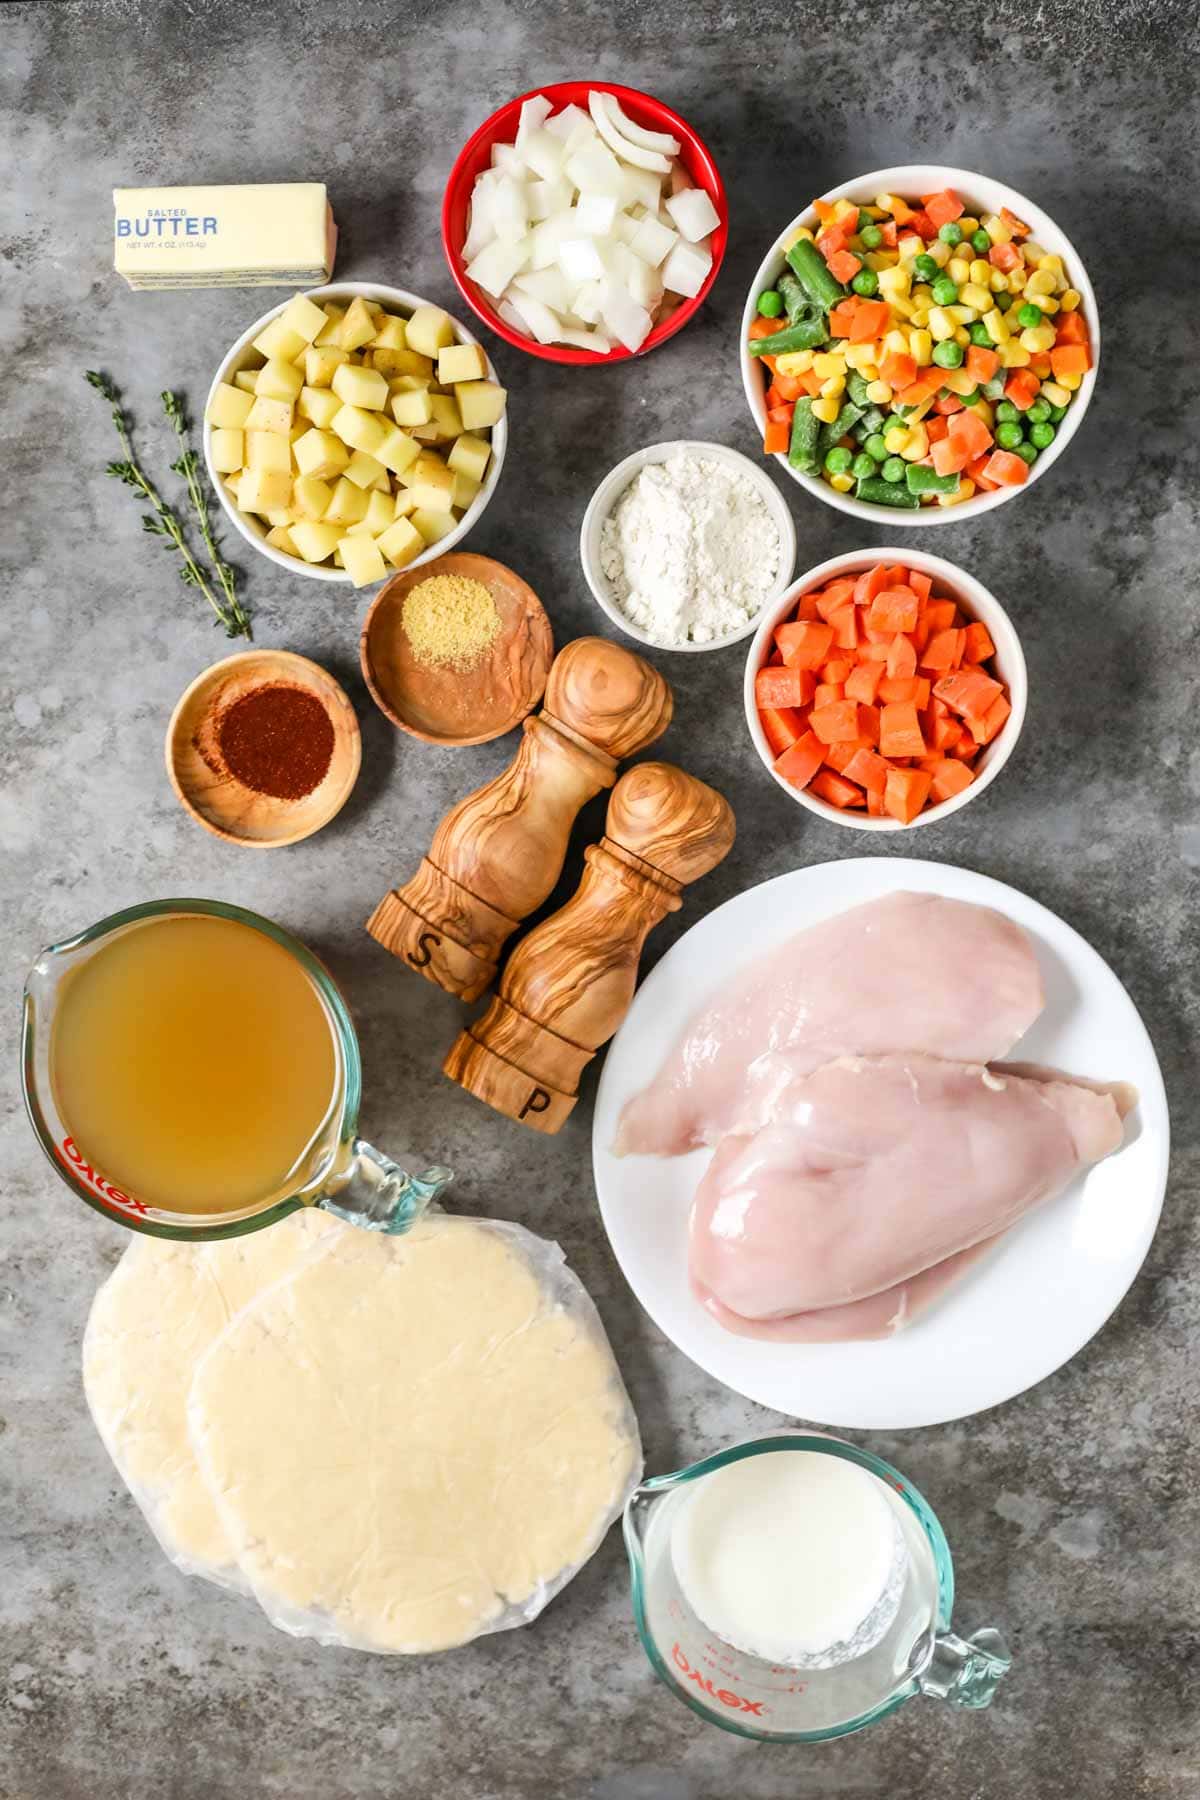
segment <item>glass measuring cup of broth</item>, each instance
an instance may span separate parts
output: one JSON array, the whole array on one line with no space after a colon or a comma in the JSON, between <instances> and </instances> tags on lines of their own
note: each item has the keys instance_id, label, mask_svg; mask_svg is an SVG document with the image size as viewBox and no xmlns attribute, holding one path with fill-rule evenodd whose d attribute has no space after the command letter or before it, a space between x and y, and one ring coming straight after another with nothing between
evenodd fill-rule
<instances>
[{"instance_id":1,"label":"glass measuring cup of broth","mask_svg":"<svg viewBox=\"0 0 1200 1800\"><path fill-rule=\"evenodd\" d=\"M393 1233L407 1229L452 1178L445 1167L411 1175L355 1134L362 1086L358 1042L344 1000L323 965L298 941L266 918L221 902L184 899L149 903L118 913L40 954L25 984L21 1075L28 1114L44 1151L66 1184L89 1205L133 1229L168 1238L201 1240L235 1236L268 1225L302 1205L319 1205L354 1223Z\"/></svg>"},{"instance_id":2,"label":"glass measuring cup of broth","mask_svg":"<svg viewBox=\"0 0 1200 1800\"><path fill-rule=\"evenodd\" d=\"M859 1731L921 1693L967 1709L987 1707L1011 1660L999 1633L985 1628L964 1641L949 1629L955 1583L950 1552L937 1518L914 1486L882 1459L826 1435L788 1432L736 1446L678 1472L644 1481L627 1504L623 1521L636 1626L647 1655L661 1681L699 1716L744 1737L781 1742L818 1742Z\"/></svg>"}]
</instances>

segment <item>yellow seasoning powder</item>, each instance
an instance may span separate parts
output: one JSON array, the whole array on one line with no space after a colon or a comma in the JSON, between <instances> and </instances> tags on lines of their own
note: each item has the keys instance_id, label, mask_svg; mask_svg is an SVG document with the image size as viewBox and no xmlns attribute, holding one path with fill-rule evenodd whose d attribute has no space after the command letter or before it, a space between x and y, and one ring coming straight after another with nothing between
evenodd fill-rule
<instances>
[{"instance_id":1,"label":"yellow seasoning powder","mask_svg":"<svg viewBox=\"0 0 1200 1800\"><path fill-rule=\"evenodd\" d=\"M401 622L417 663L445 665L466 669L481 661L500 632L502 621L490 591L481 582L458 575L434 575L415 585L404 598Z\"/></svg>"}]
</instances>

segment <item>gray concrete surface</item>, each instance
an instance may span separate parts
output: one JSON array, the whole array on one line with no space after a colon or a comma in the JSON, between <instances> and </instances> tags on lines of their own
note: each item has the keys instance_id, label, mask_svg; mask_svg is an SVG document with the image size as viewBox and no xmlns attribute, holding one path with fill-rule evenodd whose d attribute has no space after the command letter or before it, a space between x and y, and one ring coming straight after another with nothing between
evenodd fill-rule
<instances>
[{"instance_id":1,"label":"gray concrete surface","mask_svg":"<svg viewBox=\"0 0 1200 1800\"><path fill-rule=\"evenodd\" d=\"M1186 4L809 5L612 3L561 9L493 0L474 6L93 2L0 7L3 448L0 865L9 1020L0 1127L0 1797L11 1800L833 1800L922 1793L944 1800L1188 1800L1200 1792L1195 1674L1200 1648L1196 1063L1200 758L1196 748L1197 566L1195 20ZM105 367L127 388L147 460L164 471L168 449L155 398L168 383L200 402L219 353L272 296L241 292L134 296L110 273L110 187L117 182L326 178L343 228L339 275L377 277L455 303L438 242L438 203L453 152L494 105L537 82L591 74L656 91L698 124L723 166L733 204L733 245L712 302L685 335L645 362L581 375L493 346L512 391L512 446L500 493L470 544L512 562L544 596L560 641L598 626L574 550L585 499L610 464L643 442L688 432L754 450L734 352L743 291L768 239L814 193L857 172L918 156L987 169L1036 197L1070 232L1098 287L1106 337L1101 385L1081 434L1061 466L1014 507L938 534L935 548L975 569L1012 610L1031 662L1030 723L1009 771L977 807L886 851L958 862L1015 883L1069 918L1119 970L1155 1036L1174 1106L1175 1158L1166 1216L1141 1277L1110 1326L1066 1370L1003 1409L951 1427L870 1439L932 1496L954 1544L965 1611L1007 1628L1017 1663L992 1712L973 1717L918 1703L871 1733L813 1752L762 1749L704 1727L655 1685L633 1637L617 1534L536 1626L433 1661L376 1661L279 1637L249 1606L181 1576L160 1557L89 1425L77 1375L81 1324L124 1239L73 1201L38 1157L15 1094L15 1011L23 970L40 946L126 903L174 892L227 897L277 916L328 958L360 1021L367 1080L364 1130L378 1142L453 1160L464 1210L509 1214L560 1240L599 1302L640 1414L650 1468L662 1470L772 1422L689 1365L641 1315L609 1253L591 1197L587 1099L559 1139L540 1143L491 1116L437 1073L461 1009L387 960L360 929L379 894L413 866L444 806L504 763L512 744L436 754L394 735L359 682L354 645L365 602L241 559L261 641L313 654L345 678L364 725L363 779L337 824L303 848L257 857L209 840L176 807L160 765L164 721L181 688L225 647L103 467L114 446L83 369ZM676 684L678 719L662 748L728 793L741 825L736 850L653 941L654 957L704 908L794 865L856 854L859 844L812 821L762 778L740 717L740 655L659 659ZM871 536L793 489L802 567Z\"/></svg>"}]
</instances>

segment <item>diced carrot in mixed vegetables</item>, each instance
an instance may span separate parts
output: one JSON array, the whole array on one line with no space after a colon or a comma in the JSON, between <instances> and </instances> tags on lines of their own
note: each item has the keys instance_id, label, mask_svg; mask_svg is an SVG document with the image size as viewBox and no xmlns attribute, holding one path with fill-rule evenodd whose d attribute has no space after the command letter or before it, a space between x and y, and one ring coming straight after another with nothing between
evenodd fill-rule
<instances>
[{"instance_id":1,"label":"diced carrot in mixed vegetables","mask_svg":"<svg viewBox=\"0 0 1200 1800\"><path fill-rule=\"evenodd\" d=\"M868 503L915 510L923 505L951 506L980 493L1023 483L1030 467L1050 445L1092 362L1087 327L1062 260L1034 242L1028 225L1009 211L971 216L961 195L948 190L915 199L881 193L865 207L847 200L813 202L819 228L802 228L783 247L787 264L774 286L761 293L748 348L767 365L766 454L786 454L792 466Z\"/></svg>"},{"instance_id":2,"label":"diced carrot in mixed vegetables","mask_svg":"<svg viewBox=\"0 0 1200 1800\"><path fill-rule=\"evenodd\" d=\"M976 758L1002 731L1012 711L1006 688L994 666L995 646L986 625L965 615L953 597L938 593L928 575L880 562L855 577L839 577L800 598L793 617L776 627L769 661L756 673L755 694L760 721L780 777L832 805L910 823L924 810L954 798L974 781Z\"/></svg>"}]
</instances>

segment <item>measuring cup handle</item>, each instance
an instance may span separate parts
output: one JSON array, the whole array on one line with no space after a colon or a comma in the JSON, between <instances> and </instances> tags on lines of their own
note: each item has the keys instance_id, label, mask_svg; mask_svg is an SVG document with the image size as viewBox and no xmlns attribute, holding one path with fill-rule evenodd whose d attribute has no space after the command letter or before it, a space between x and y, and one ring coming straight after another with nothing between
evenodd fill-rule
<instances>
[{"instance_id":1,"label":"measuring cup handle","mask_svg":"<svg viewBox=\"0 0 1200 1800\"><path fill-rule=\"evenodd\" d=\"M454 1177L451 1170L439 1165L413 1176L361 1138L353 1140L351 1160L317 1202L319 1206L351 1224L392 1235L406 1232L423 1214Z\"/></svg>"},{"instance_id":2,"label":"measuring cup handle","mask_svg":"<svg viewBox=\"0 0 1200 1800\"><path fill-rule=\"evenodd\" d=\"M1011 1665L1011 1656L1001 1634L993 1628L982 1628L965 1641L949 1631L936 1639L930 1664L919 1680L920 1692L960 1708L981 1709L990 1705L999 1683Z\"/></svg>"}]
</instances>

